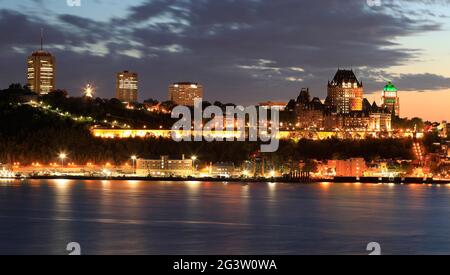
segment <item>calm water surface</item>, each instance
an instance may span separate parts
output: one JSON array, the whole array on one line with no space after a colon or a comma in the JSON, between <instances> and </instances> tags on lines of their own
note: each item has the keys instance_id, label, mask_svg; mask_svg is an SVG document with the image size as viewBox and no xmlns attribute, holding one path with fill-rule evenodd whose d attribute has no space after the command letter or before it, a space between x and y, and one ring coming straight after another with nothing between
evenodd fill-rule
<instances>
[{"instance_id":1,"label":"calm water surface","mask_svg":"<svg viewBox=\"0 0 450 275\"><path fill-rule=\"evenodd\" d=\"M450 254L450 190L449 186L330 184L295 185L283 184L235 184L183 182L89 181L50 180L21 182L11 181L0 181L0 254L67 254L65 249L68 242L80 242L83 254L277 254L366 254L365 248L370 241L380 242L383 254Z\"/></svg>"}]
</instances>

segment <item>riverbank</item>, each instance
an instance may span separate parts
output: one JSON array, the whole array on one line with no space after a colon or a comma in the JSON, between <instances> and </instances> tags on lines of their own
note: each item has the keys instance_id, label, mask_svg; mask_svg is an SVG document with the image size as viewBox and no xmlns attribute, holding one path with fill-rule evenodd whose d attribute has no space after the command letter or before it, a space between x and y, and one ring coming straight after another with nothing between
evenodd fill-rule
<instances>
[{"instance_id":1,"label":"riverbank","mask_svg":"<svg viewBox=\"0 0 450 275\"><path fill-rule=\"evenodd\" d=\"M29 179L41 180L45 179L50 180L54 179L77 180L102 180L121 181L125 180L134 181L144 181L151 182L164 181L183 182L188 181L211 182L226 182L249 183L281 183L302 184L326 182L337 183L361 183L374 184L383 183L390 184L388 183L397 184L450 184L450 180L438 180L430 178L417 178L413 177L399 178L389 178L385 177L381 178L375 177L363 177L359 178L355 177L338 177L331 179L320 179L316 178L312 179L304 178L300 179L284 178L197 178L191 177L187 178L175 177L168 177L164 178L158 177L105 177L83 176L29 176L31 177L19 178L24 180Z\"/></svg>"}]
</instances>

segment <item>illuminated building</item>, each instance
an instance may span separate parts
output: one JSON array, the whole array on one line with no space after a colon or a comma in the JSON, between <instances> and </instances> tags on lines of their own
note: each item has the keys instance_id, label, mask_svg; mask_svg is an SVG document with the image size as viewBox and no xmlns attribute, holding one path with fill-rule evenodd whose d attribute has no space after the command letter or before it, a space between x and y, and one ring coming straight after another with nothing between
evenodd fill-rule
<instances>
[{"instance_id":1,"label":"illuminated building","mask_svg":"<svg viewBox=\"0 0 450 275\"><path fill-rule=\"evenodd\" d=\"M347 138L364 138L369 136L373 137L376 133L382 130L368 129L343 129L344 121L344 117L333 114L324 116L324 125L329 125L329 127L326 126L324 130L286 130L278 132L276 138L280 140L296 140L303 139L324 140L332 138L346 139ZM116 128L110 129L93 128L90 129L92 135L97 138L104 139L120 139L143 138L153 138L172 139L172 134L180 138L189 135L193 137L197 135L197 131L147 129L120 129ZM237 131L225 131L205 130L200 133L205 137L222 138L224 139L231 138L235 139L241 137L241 132ZM390 115L386 119L390 121ZM367 121L365 125L370 125ZM330 122L330 117L332 118Z\"/></svg>"},{"instance_id":2,"label":"illuminated building","mask_svg":"<svg viewBox=\"0 0 450 275\"><path fill-rule=\"evenodd\" d=\"M98 138L107 139L120 139L137 138L135 137L144 138L156 138L171 139L173 134L177 137L182 137L186 135L190 135L193 136L197 135L197 132L188 130L187 131L181 130L163 130L159 129L155 130L151 129L111 129L91 128L92 135ZM241 137L241 132L236 130L236 131L205 130L200 133L204 136L202 137L223 138L225 139L230 138L238 139L237 138ZM291 136L291 132L285 131L278 131L276 138L279 139L287 139Z\"/></svg>"},{"instance_id":3,"label":"illuminated building","mask_svg":"<svg viewBox=\"0 0 450 275\"><path fill-rule=\"evenodd\" d=\"M336 176L341 177L362 177L367 168L365 160L362 158L352 158L354 159L342 160L337 160L335 161L336 169Z\"/></svg>"},{"instance_id":4,"label":"illuminated building","mask_svg":"<svg viewBox=\"0 0 450 275\"><path fill-rule=\"evenodd\" d=\"M169 86L169 100L173 102L178 105L185 106L194 106L194 100L198 98L203 98L203 86L197 83L185 82L178 82L180 83L175 83Z\"/></svg>"},{"instance_id":5,"label":"illuminated building","mask_svg":"<svg viewBox=\"0 0 450 275\"><path fill-rule=\"evenodd\" d=\"M383 88L382 95L382 107L386 108L392 113L396 116L400 116L400 101L398 95L398 91L396 87L390 82Z\"/></svg>"},{"instance_id":6,"label":"illuminated building","mask_svg":"<svg viewBox=\"0 0 450 275\"><path fill-rule=\"evenodd\" d=\"M358 131L381 132L388 132L392 130L391 121L391 116L389 113L379 112L376 111L371 113L359 112L352 112L348 114L344 115L333 115L333 114L325 116L324 123L328 128L326 129L338 129Z\"/></svg>"},{"instance_id":7,"label":"illuminated building","mask_svg":"<svg viewBox=\"0 0 450 275\"><path fill-rule=\"evenodd\" d=\"M144 176L150 176L157 177L164 176L185 177L189 176L193 174L193 159L185 159L184 156L179 160L172 160L167 156L162 156L160 160L156 160L136 159L136 171L137 175Z\"/></svg>"},{"instance_id":8,"label":"illuminated building","mask_svg":"<svg viewBox=\"0 0 450 275\"><path fill-rule=\"evenodd\" d=\"M342 129L343 125L342 121L342 117L335 113L329 112L325 112L324 115L323 121L323 125L324 129L332 131L336 131Z\"/></svg>"},{"instance_id":9,"label":"illuminated building","mask_svg":"<svg viewBox=\"0 0 450 275\"><path fill-rule=\"evenodd\" d=\"M0 164L0 179L12 179L16 177L15 173L9 167L5 165Z\"/></svg>"},{"instance_id":10,"label":"illuminated building","mask_svg":"<svg viewBox=\"0 0 450 275\"><path fill-rule=\"evenodd\" d=\"M388 132L392 130L392 115L388 113L378 112L370 115L370 120L369 129L376 131Z\"/></svg>"},{"instance_id":11,"label":"illuminated building","mask_svg":"<svg viewBox=\"0 0 450 275\"><path fill-rule=\"evenodd\" d=\"M324 127L324 115L325 107L323 103L321 102L319 98L313 98L311 101L310 98L309 89L302 89L296 103L296 110L295 108L297 119L297 127L303 129L307 129L312 128L319 129Z\"/></svg>"},{"instance_id":12,"label":"illuminated building","mask_svg":"<svg viewBox=\"0 0 450 275\"><path fill-rule=\"evenodd\" d=\"M272 108L277 109L281 111L284 111L286 109L287 103L283 102L277 102L267 101L269 102L264 102L259 104L260 107L266 109L270 109Z\"/></svg>"},{"instance_id":13,"label":"illuminated building","mask_svg":"<svg viewBox=\"0 0 450 275\"><path fill-rule=\"evenodd\" d=\"M445 132L445 137L448 138L450 137L450 123L446 123Z\"/></svg>"},{"instance_id":14,"label":"illuminated building","mask_svg":"<svg viewBox=\"0 0 450 275\"><path fill-rule=\"evenodd\" d=\"M229 178L230 177L238 176L242 173L241 172L238 168L237 170L235 166L233 163L226 163L220 162L222 163L217 163L211 166L210 171L210 175L213 177L225 177Z\"/></svg>"},{"instance_id":15,"label":"illuminated building","mask_svg":"<svg viewBox=\"0 0 450 275\"><path fill-rule=\"evenodd\" d=\"M450 146L447 145L447 159L450 160Z\"/></svg>"},{"instance_id":16,"label":"illuminated building","mask_svg":"<svg viewBox=\"0 0 450 275\"><path fill-rule=\"evenodd\" d=\"M364 91L362 82L358 81L353 71L354 70L338 70L332 81L328 83L328 101L330 105L329 107L334 109L338 113L343 114L347 114L353 111L362 111L363 107L363 95Z\"/></svg>"},{"instance_id":17,"label":"illuminated building","mask_svg":"<svg viewBox=\"0 0 450 275\"><path fill-rule=\"evenodd\" d=\"M449 138L450 136L450 123L447 123L447 121L443 121L437 128L437 129L439 132L440 137L445 138Z\"/></svg>"},{"instance_id":18,"label":"illuminated building","mask_svg":"<svg viewBox=\"0 0 450 275\"><path fill-rule=\"evenodd\" d=\"M329 107L330 102L322 103L319 98L310 99L309 89L302 89L296 103L297 126L301 129L337 131L342 130L358 131L381 132L387 132L391 131L391 114L383 108L378 107L375 103L371 105L366 99L363 100L361 111L351 111L347 113L339 113L333 108Z\"/></svg>"},{"instance_id":19,"label":"illuminated building","mask_svg":"<svg viewBox=\"0 0 450 275\"><path fill-rule=\"evenodd\" d=\"M370 117L364 115L364 113L360 112L353 112L341 117L342 119L343 124L342 128L345 129L352 129L369 130L370 122Z\"/></svg>"},{"instance_id":20,"label":"illuminated building","mask_svg":"<svg viewBox=\"0 0 450 275\"><path fill-rule=\"evenodd\" d=\"M392 130L391 123L392 117L390 113L383 108L378 106L375 102L371 105L369 104L364 104L363 111L361 112L351 112L347 114L341 116L342 120L342 129L359 130L363 130L377 132L388 132ZM364 100L365 103L368 103L368 101Z\"/></svg>"},{"instance_id":21,"label":"illuminated building","mask_svg":"<svg viewBox=\"0 0 450 275\"><path fill-rule=\"evenodd\" d=\"M116 98L121 101L124 102L137 102L138 100L138 77L137 73L135 73L127 71L122 71L124 72L117 73L116 84Z\"/></svg>"},{"instance_id":22,"label":"illuminated building","mask_svg":"<svg viewBox=\"0 0 450 275\"><path fill-rule=\"evenodd\" d=\"M55 60L54 56L50 53L43 50L43 39L41 36L41 46L40 50L33 52L31 56L28 57L27 64L27 84L30 89L34 92L40 94L47 94L55 89L55 76L56 72L55 67Z\"/></svg>"}]
</instances>

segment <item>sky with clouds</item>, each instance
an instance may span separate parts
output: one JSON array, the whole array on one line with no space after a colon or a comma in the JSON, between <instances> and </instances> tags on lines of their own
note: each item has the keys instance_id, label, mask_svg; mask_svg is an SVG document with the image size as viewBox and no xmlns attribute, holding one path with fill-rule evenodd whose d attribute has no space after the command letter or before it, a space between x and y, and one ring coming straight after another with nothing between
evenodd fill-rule
<instances>
[{"instance_id":1,"label":"sky with clouds","mask_svg":"<svg viewBox=\"0 0 450 275\"><path fill-rule=\"evenodd\" d=\"M25 82L26 57L39 47L40 28L45 28L45 48L57 57L57 86L76 96L86 83L94 83L100 97L114 97L115 73L122 70L137 71L140 78L140 99L154 98L162 101L167 99L167 85L179 81L195 81L205 85L205 100L252 104L269 100L286 101L297 96L301 87L310 87L312 95L325 98L327 81L333 77L337 68L353 68L365 86L367 98L379 101L379 91L387 81L393 81L401 91L402 115L411 117L415 115L434 120L450 119L450 0L380 0L381 6L367 5L378 0L112 0L81 0L81 7L70 7L65 0L0 0L0 30L3 37L0 41L0 87L5 87L14 82Z\"/></svg>"}]
</instances>

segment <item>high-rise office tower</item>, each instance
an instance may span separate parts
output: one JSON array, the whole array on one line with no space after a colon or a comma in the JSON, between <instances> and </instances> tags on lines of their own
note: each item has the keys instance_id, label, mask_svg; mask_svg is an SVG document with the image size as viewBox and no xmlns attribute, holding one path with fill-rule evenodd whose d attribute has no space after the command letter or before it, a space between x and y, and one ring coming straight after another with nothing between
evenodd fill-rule
<instances>
[{"instance_id":1,"label":"high-rise office tower","mask_svg":"<svg viewBox=\"0 0 450 275\"><path fill-rule=\"evenodd\" d=\"M127 71L125 71L117 73L116 84L116 98L119 100L123 102L137 102L138 100L138 77L137 73L135 73Z\"/></svg>"},{"instance_id":2,"label":"high-rise office tower","mask_svg":"<svg viewBox=\"0 0 450 275\"><path fill-rule=\"evenodd\" d=\"M175 104L185 106L194 106L194 100L198 98L203 98L203 86L197 83L187 82L178 82L180 83L175 83L169 86L169 100L174 102Z\"/></svg>"},{"instance_id":3,"label":"high-rise office tower","mask_svg":"<svg viewBox=\"0 0 450 275\"><path fill-rule=\"evenodd\" d=\"M395 116L400 116L400 100L398 96L398 89L390 82L383 88L382 95L382 107L389 109Z\"/></svg>"},{"instance_id":4,"label":"high-rise office tower","mask_svg":"<svg viewBox=\"0 0 450 275\"><path fill-rule=\"evenodd\" d=\"M353 111L363 111L363 95L364 91L362 82L358 81L353 71L354 70L341 70L339 69L331 82L328 82L328 101L330 105L339 113L343 114L347 114Z\"/></svg>"},{"instance_id":5,"label":"high-rise office tower","mask_svg":"<svg viewBox=\"0 0 450 275\"><path fill-rule=\"evenodd\" d=\"M33 52L32 55L28 57L27 64L27 83L29 88L36 93L41 94L47 94L55 89L55 77L56 73L55 66L55 57L50 53L43 50L43 36L41 33L41 48L37 51Z\"/></svg>"}]
</instances>

